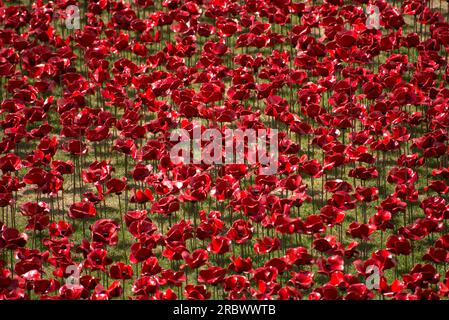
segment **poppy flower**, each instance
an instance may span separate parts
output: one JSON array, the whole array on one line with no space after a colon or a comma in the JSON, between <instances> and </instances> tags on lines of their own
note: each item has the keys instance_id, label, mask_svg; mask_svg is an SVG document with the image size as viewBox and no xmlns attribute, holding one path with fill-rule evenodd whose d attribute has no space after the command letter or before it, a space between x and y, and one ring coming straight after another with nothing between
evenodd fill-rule
<instances>
[{"instance_id":1,"label":"poppy flower","mask_svg":"<svg viewBox=\"0 0 449 320\"><path fill-rule=\"evenodd\" d=\"M363 202L370 202L374 201L378 199L379 190L375 187L356 187L355 198L360 201Z\"/></svg>"},{"instance_id":2,"label":"poppy flower","mask_svg":"<svg viewBox=\"0 0 449 320\"><path fill-rule=\"evenodd\" d=\"M212 266L207 269L200 270L199 273L198 280L199 282L203 282L209 284L216 285L220 283L224 280L227 270L216 266Z\"/></svg>"},{"instance_id":3,"label":"poppy flower","mask_svg":"<svg viewBox=\"0 0 449 320\"><path fill-rule=\"evenodd\" d=\"M445 224L449 218L447 157L448 145L449 24L444 21L447 9L423 1L407 0L399 3L331 0L320 3L281 1L192 1L166 0L156 6L153 0L136 0L131 3L89 0L84 11L89 12L80 29L67 37L58 24L66 18L68 1L16 5L6 1L0 8L0 76L4 76L0 120L0 247L7 255L0 260L0 300L36 299L49 300L76 299L94 300L251 299L367 300L384 298L394 300L435 300L449 297L449 274L446 269L449 247ZM240 163L177 163L170 153L172 130L185 129L195 150L213 146L202 135L209 129L218 130L224 147L244 146ZM244 132L277 130L276 174L261 174L264 160L250 152L256 150L248 136L239 142L232 129ZM373 289L367 284L378 267L379 286ZM118 234L121 230L126 243L119 246ZM229 150L216 149L223 157Z\"/></svg>"},{"instance_id":4,"label":"poppy flower","mask_svg":"<svg viewBox=\"0 0 449 320\"><path fill-rule=\"evenodd\" d=\"M211 181L211 177L207 174L202 174L200 175L196 175L189 179L189 186L179 198L183 201L200 201L205 200L207 196L210 189Z\"/></svg>"},{"instance_id":5,"label":"poppy flower","mask_svg":"<svg viewBox=\"0 0 449 320\"><path fill-rule=\"evenodd\" d=\"M279 300L302 300L302 296L300 292L297 290L288 286L284 286L286 287L283 287L278 290Z\"/></svg>"},{"instance_id":6,"label":"poppy flower","mask_svg":"<svg viewBox=\"0 0 449 320\"><path fill-rule=\"evenodd\" d=\"M146 177L147 177L151 174L152 168L152 166L150 165L145 165L141 163L137 163L135 168L131 172L132 175L134 180L137 181L144 181Z\"/></svg>"},{"instance_id":7,"label":"poppy flower","mask_svg":"<svg viewBox=\"0 0 449 320\"><path fill-rule=\"evenodd\" d=\"M73 234L74 230L73 226L69 223L65 221L61 220L59 221L50 223L48 227L49 233L52 238L57 237L69 237Z\"/></svg>"},{"instance_id":8,"label":"poppy flower","mask_svg":"<svg viewBox=\"0 0 449 320\"><path fill-rule=\"evenodd\" d=\"M61 299L68 300L72 300L87 299L89 295L88 291L81 286L77 287L71 287L69 288L66 284L59 289L59 296Z\"/></svg>"},{"instance_id":9,"label":"poppy flower","mask_svg":"<svg viewBox=\"0 0 449 320\"><path fill-rule=\"evenodd\" d=\"M48 227L49 221L50 210L45 202L37 202L39 203L31 202L27 202L22 204L20 209L23 215L28 217L28 223L25 229L33 230L37 230L41 231Z\"/></svg>"},{"instance_id":10,"label":"poppy flower","mask_svg":"<svg viewBox=\"0 0 449 320\"><path fill-rule=\"evenodd\" d=\"M286 254L283 258L291 265L295 264L299 266L302 265L309 265L313 263L314 262L313 255L309 254L307 249L303 247L294 247L296 248L291 248L287 249Z\"/></svg>"},{"instance_id":11,"label":"poppy flower","mask_svg":"<svg viewBox=\"0 0 449 320\"><path fill-rule=\"evenodd\" d=\"M230 261L231 259L231 264L229 264L228 269L232 270L238 273L246 272L250 272L252 269L252 261L250 257L246 258L245 259L240 256L236 257L235 256L231 256Z\"/></svg>"},{"instance_id":12,"label":"poppy flower","mask_svg":"<svg viewBox=\"0 0 449 320\"><path fill-rule=\"evenodd\" d=\"M134 158L136 154L137 150L134 140L130 139L124 139L126 140L118 139L114 141L114 144L113 149L122 153L129 155Z\"/></svg>"},{"instance_id":13,"label":"poppy flower","mask_svg":"<svg viewBox=\"0 0 449 320\"><path fill-rule=\"evenodd\" d=\"M330 205L325 205L327 206L322 207L320 211L320 217L324 223L325 223L329 226L340 223L342 222L345 216L344 211Z\"/></svg>"},{"instance_id":14,"label":"poppy flower","mask_svg":"<svg viewBox=\"0 0 449 320\"><path fill-rule=\"evenodd\" d=\"M0 158L0 170L5 173L9 172L13 172L21 169L22 167L22 163L21 158L14 154L14 153L10 153Z\"/></svg>"},{"instance_id":15,"label":"poppy flower","mask_svg":"<svg viewBox=\"0 0 449 320\"><path fill-rule=\"evenodd\" d=\"M7 248L13 250L20 247L24 247L26 245L28 237L25 233L20 233L17 229L13 228L8 228L6 225L2 225L0 231L0 248Z\"/></svg>"},{"instance_id":16,"label":"poppy flower","mask_svg":"<svg viewBox=\"0 0 449 320\"><path fill-rule=\"evenodd\" d=\"M51 165L52 169L58 172L62 175L67 174L72 174L74 171L74 167L73 162L69 160L70 161L65 162L60 160L53 160L51 163Z\"/></svg>"},{"instance_id":17,"label":"poppy flower","mask_svg":"<svg viewBox=\"0 0 449 320\"><path fill-rule=\"evenodd\" d=\"M341 256L337 255L333 255L326 259L327 258L320 258L316 260L316 263L318 267L318 272L320 273L329 274L335 271L343 271L343 260Z\"/></svg>"},{"instance_id":18,"label":"poppy flower","mask_svg":"<svg viewBox=\"0 0 449 320\"><path fill-rule=\"evenodd\" d=\"M146 298L156 293L159 289L161 285L160 280L160 278L156 276L143 276L139 278L132 284L132 291L135 296L141 296Z\"/></svg>"},{"instance_id":19,"label":"poppy flower","mask_svg":"<svg viewBox=\"0 0 449 320\"><path fill-rule=\"evenodd\" d=\"M182 241L175 241L171 242L167 242L164 249L162 253L163 256L169 260L180 260L182 259L182 255L187 249L185 243Z\"/></svg>"},{"instance_id":20,"label":"poppy flower","mask_svg":"<svg viewBox=\"0 0 449 320\"><path fill-rule=\"evenodd\" d=\"M136 242L131 245L130 252L130 262L134 263L141 262L145 260L150 257L153 253L152 252L153 247L151 246L145 246L144 244L137 242Z\"/></svg>"},{"instance_id":21,"label":"poppy flower","mask_svg":"<svg viewBox=\"0 0 449 320\"><path fill-rule=\"evenodd\" d=\"M320 216L318 215L309 215L305 221L304 222L305 233L307 234L311 234L325 232L326 228Z\"/></svg>"},{"instance_id":22,"label":"poppy flower","mask_svg":"<svg viewBox=\"0 0 449 320\"><path fill-rule=\"evenodd\" d=\"M203 249L200 248L195 250L190 255L188 252L184 252L182 256L183 256L183 258L186 263L184 266L187 266L192 269L195 269L200 267L208 262L209 258L207 251Z\"/></svg>"},{"instance_id":23,"label":"poppy flower","mask_svg":"<svg viewBox=\"0 0 449 320\"><path fill-rule=\"evenodd\" d=\"M233 241L234 241L239 244L245 243L247 241L252 238L252 235L254 231L254 229L250 223L240 219L235 221L234 221L231 228L229 229L227 233L227 237Z\"/></svg>"},{"instance_id":24,"label":"poppy flower","mask_svg":"<svg viewBox=\"0 0 449 320\"><path fill-rule=\"evenodd\" d=\"M129 226L134 222L138 222L144 220L146 220L145 219L147 215L147 211L145 210L136 210L134 211L129 211L124 215L124 219L127 227L131 227Z\"/></svg>"},{"instance_id":25,"label":"poppy flower","mask_svg":"<svg viewBox=\"0 0 449 320\"><path fill-rule=\"evenodd\" d=\"M161 272L161 275L165 281L169 284L179 287L186 281L186 277L184 272L182 271L175 271L171 269L166 269Z\"/></svg>"},{"instance_id":26,"label":"poppy flower","mask_svg":"<svg viewBox=\"0 0 449 320\"><path fill-rule=\"evenodd\" d=\"M88 148L86 144L78 140L73 140L73 139L63 143L61 147L63 151L70 153L70 154L78 156L86 154L88 152Z\"/></svg>"},{"instance_id":27,"label":"poppy flower","mask_svg":"<svg viewBox=\"0 0 449 320\"><path fill-rule=\"evenodd\" d=\"M177 300L178 297L177 296L171 288L169 288L165 291L159 291L152 297L157 300Z\"/></svg>"},{"instance_id":28,"label":"poppy flower","mask_svg":"<svg viewBox=\"0 0 449 320\"><path fill-rule=\"evenodd\" d=\"M249 289L250 285L250 283L248 279L244 276L240 275L231 275L233 276L229 276L224 279L224 290L227 292L232 291L230 292L236 293L240 293Z\"/></svg>"},{"instance_id":29,"label":"poppy flower","mask_svg":"<svg viewBox=\"0 0 449 320\"><path fill-rule=\"evenodd\" d=\"M81 174L82 178L85 183L89 183L102 182L111 178L110 176L112 172L112 166L106 161L104 160L100 162L99 161L95 161L90 164L87 170L82 170Z\"/></svg>"},{"instance_id":30,"label":"poppy flower","mask_svg":"<svg viewBox=\"0 0 449 320\"><path fill-rule=\"evenodd\" d=\"M413 184L418 178L418 176L416 172L409 168L403 168L399 169L397 168L393 168L390 172L388 176L387 180L389 183L404 184Z\"/></svg>"},{"instance_id":31,"label":"poppy flower","mask_svg":"<svg viewBox=\"0 0 449 320\"><path fill-rule=\"evenodd\" d=\"M402 278L407 288L414 290L419 287L423 288L427 288L431 284L436 284L439 280L440 276L432 265L428 264L416 264L410 271L410 273L402 275Z\"/></svg>"},{"instance_id":32,"label":"poppy flower","mask_svg":"<svg viewBox=\"0 0 449 320\"><path fill-rule=\"evenodd\" d=\"M409 255L411 252L411 245L410 243L405 237L401 236L391 235L387 240L387 241L386 245L388 250L398 255L402 254L405 255Z\"/></svg>"},{"instance_id":33,"label":"poppy flower","mask_svg":"<svg viewBox=\"0 0 449 320\"><path fill-rule=\"evenodd\" d=\"M111 179L106 182L106 186L107 190L106 194L111 193L115 193L116 195L120 195L125 189L127 187L126 182L126 178L118 179L119 178L115 178Z\"/></svg>"},{"instance_id":34,"label":"poppy flower","mask_svg":"<svg viewBox=\"0 0 449 320\"><path fill-rule=\"evenodd\" d=\"M349 177L352 177L364 180L372 179L377 178L378 174L377 170L373 167L369 168L366 168L361 166L350 170L348 174Z\"/></svg>"},{"instance_id":35,"label":"poppy flower","mask_svg":"<svg viewBox=\"0 0 449 320\"><path fill-rule=\"evenodd\" d=\"M162 198L156 202L153 203L151 207L151 212L160 214L167 215L179 210L180 206L179 200L174 196L169 196Z\"/></svg>"},{"instance_id":36,"label":"poppy flower","mask_svg":"<svg viewBox=\"0 0 449 320\"><path fill-rule=\"evenodd\" d=\"M347 231L348 234L355 238L360 238L365 240L369 240L369 236L376 230L376 227L370 224L362 224L355 221L349 225L349 229Z\"/></svg>"},{"instance_id":37,"label":"poppy flower","mask_svg":"<svg viewBox=\"0 0 449 320\"><path fill-rule=\"evenodd\" d=\"M127 265L122 262L118 262L116 263L115 263L110 266L109 275L112 279L131 279L133 275L133 271L131 266Z\"/></svg>"},{"instance_id":38,"label":"poppy flower","mask_svg":"<svg viewBox=\"0 0 449 320\"><path fill-rule=\"evenodd\" d=\"M214 235L211 240L207 247L207 250L215 254L223 254L229 252L231 244L231 240L227 237L221 236L215 237Z\"/></svg>"},{"instance_id":39,"label":"poppy flower","mask_svg":"<svg viewBox=\"0 0 449 320\"><path fill-rule=\"evenodd\" d=\"M111 219L99 219L94 222L90 227L92 234L92 241L104 243L113 246L117 244L118 240L118 236L117 234L120 227L117 222Z\"/></svg>"},{"instance_id":40,"label":"poppy flower","mask_svg":"<svg viewBox=\"0 0 449 320\"><path fill-rule=\"evenodd\" d=\"M55 292L56 291L60 288L60 282L54 279L37 279L39 280L34 280L33 285L33 289L34 293L40 295L44 295Z\"/></svg>"},{"instance_id":41,"label":"poppy flower","mask_svg":"<svg viewBox=\"0 0 449 320\"><path fill-rule=\"evenodd\" d=\"M367 289L366 285L362 283L357 283L359 284L353 284L348 287L348 292L344 298L346 300L367 300L371 299L374 295L372 292Z\"/></svg>"},{"instance_id":42,"label":"poppy flower","mask_svg":"<svg viewBox=\"0 0 449 320\"><path fill-rule=\"evenodd\" d=\"M449 190L449 188L444 180L432 180L428 186L424 187L425 192L426 191L431 190L435 191L439 194L446 194Z\"/></svg>"},{"instance_id":43,"label":"poppy flower","mask_svg":"<svg viewBox=\"0 0 449 320\"><path fill-rule=\"evenodd\" d=\"M106 271L106 266L112 263L112 259L107 256L108 252L106 250L102 249L95 249L88 253L88 254L84 264L85 268L96 270L99 270Z\"/></svg>"},{"instance_id":44,"label":"poppy flower","mask_svg":"<svg viewBox=\"0 0 449 320\"><path fill-rule=\"evenodd\" d=\"M308 271L302 271L298 272L291 272L292 277L289 281L289 283L293 285L295 288L302 289L306 289L311 288L314 283L313 278L314 278L314 274L312 272Z\"/></svg>"}]
</instances>

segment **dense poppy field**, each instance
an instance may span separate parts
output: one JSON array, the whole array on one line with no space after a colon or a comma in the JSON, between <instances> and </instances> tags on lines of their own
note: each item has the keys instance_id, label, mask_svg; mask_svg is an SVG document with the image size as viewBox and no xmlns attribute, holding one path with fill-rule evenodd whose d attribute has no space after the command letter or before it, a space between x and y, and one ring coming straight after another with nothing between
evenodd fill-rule
<instances>
[{"instance_id":1,"label":"dense poppy field","mask_svg":"<svg viewBox=\"0 0 449 320\"><path fill-rule=\"evenodd\" d=\"M448 130L449 122L449 4L447 0L359 1L222 0L48 1L4 1L0 1L0 299L445 299L449 294L449 202ZM263 175L260 163L249 163L247 145L244 164L177 163L170 155L170 132L181 128L191 133L194 129L277 129L277 174Z\"/></svg>"}]
</instances>

